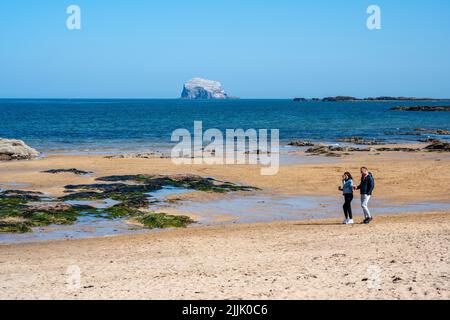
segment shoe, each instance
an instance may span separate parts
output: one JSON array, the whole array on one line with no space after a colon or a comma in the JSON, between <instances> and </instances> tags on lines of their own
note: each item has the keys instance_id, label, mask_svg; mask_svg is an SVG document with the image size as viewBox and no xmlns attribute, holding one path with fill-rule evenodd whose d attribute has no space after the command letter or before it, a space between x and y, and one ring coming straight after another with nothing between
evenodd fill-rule
<instances>
[{"instance_id":1,"label":"shoe","mask_svg":"<svg viewBox=\"0 0 450 320\"><path fill-rule=\"evenodd\" d=\"M344 219L343 224L346 225L348 224L349 219Z\"/></svg>"},{"instance_id":2,"label":"shoe","mask_svg":"<svg viewBox=\"0 0 450 320\"><path fill-rule=\"evenodd\" d=\"M349 225L350 224L354 224L354 223L353 219L348 219L347 223L345 223Z\"/></svg>"},{"instance_id":3,"label":"shoe","mask_svg":"<svg viewBox=\"0 0 450 320\"><path fill-rule=\"evenodd\" d=\"M366 218L363 222L364 224L368 224L374 219L372 217L370 217Z\"/></svg>"}]
</instances>

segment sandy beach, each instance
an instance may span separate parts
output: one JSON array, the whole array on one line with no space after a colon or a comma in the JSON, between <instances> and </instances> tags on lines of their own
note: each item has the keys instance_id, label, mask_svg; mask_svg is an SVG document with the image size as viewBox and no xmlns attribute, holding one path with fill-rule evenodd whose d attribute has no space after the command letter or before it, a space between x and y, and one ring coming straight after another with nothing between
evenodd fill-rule
<instances>
[{"instance_id":1,"label":"sandy beach","mask_svg":"<svg viewBox=\"0 0 450 320\"><path fill-rule=\"evenodd\" d=\"M152 234L68 241L55 241L43 244L28 244L1 246L0 255L0 298L28 299L246 299L450 299L449 265L450 219L448 213L427 214L384 217L378 217L376 224L345 227L336 220L330 220L192 228ZM80 269L81 277L80 288L69 286L71 276L67 272L73 265Z\"/></svg>"},{"instance_id":2,"label":"sandy beach","mask_svg":"<svg viewBox=\"0 0 450 320\"><path fill-rule=\"evenodd\" d=\"M392 215L376 216L375 223L368 225L343 226L340 219L326 219L204 226L134 235L0 245L0 299L89 299L93 298L154 299L336 299L344 298L365 299L446 299L450 297L449 265L450 211L426 212L410 212L405 211ZM96 177L123 174L194 174L257 187L266 195L296 195L339 196L337 189L342 171L351 171L357 176L360 165L367 165L377 178L376 199L401 206L414 202L431 202L448 204L450 191L450 158L448 154L420 152L411 153L385 152L380 154L357 153L337 159L311 158L306 161L282 166L277 176L261 176L257 166L176 166L168 159L119 159L96 155L53 155L34 161L3 162L0 166L1 184L13 183L23 190L37 190L56 196L63 194L64 185L94 183ZM59 168L74 168L95 172L90 176L77 176L69 173L47 174L40 171ZM181 196L192 201L205 201L225 196L203 192ZM80 287L69 286L70 276L66 271L73 266L80 269L81 277ZM360 209L356 200L353 205L357 222L361 222Z\"/></svg>"}]
</instances>

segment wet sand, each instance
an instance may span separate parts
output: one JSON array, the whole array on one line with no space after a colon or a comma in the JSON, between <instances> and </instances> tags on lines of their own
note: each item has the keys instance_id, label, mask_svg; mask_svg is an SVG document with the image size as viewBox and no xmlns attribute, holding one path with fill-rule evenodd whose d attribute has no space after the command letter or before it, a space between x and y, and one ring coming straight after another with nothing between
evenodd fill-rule
<instances>
[{"instance_id":1,"label":"wet sand","mask_svg":"<svg viewBox=\"0 0 450 320\"><path fill-rule=\"evenodd\" d=\"M400 208L395 216L377 217L373 225L340 226L341 219L323 219L327 217L310 211L312 217L319 217L323 220L259 223L190 228L181 230L91 239L53 241L27 244L0 245L0 298L137 298L141 299L254 298L284 299L309 298L450 298L449 263L450 218L448 210L401 215L409 211L407 204L421 202L450 203L450 158L448 154L419 152L411 153L385 152L380 154L357 153L337 159L321 159L315 163L307 162L282 166L277 176L261 176L258 166L174 166L169 159L112 159L99 155L54 155L34 161L8 162L0 163L0 189L4 183L17 186L7 188L41 191L54 196L63 195L64 185L94 183L96 177L123 174L194 174L259 187L264 195L276 197L297 196L340 197L337 190L342 172L351 171L357 178L360 165L368 166L378 182L374 199ZM175 196L193 202L220 201L224 195L196 192ZM68 288L66 269L75 264L81 269L81 289ZM75 168L95 173L91 176L40 173L45 170ZM355 202L355 215L360 222L360 214ZM216 218L226 220L230 217L220 216Z\"/></svg>"}]
</instances>

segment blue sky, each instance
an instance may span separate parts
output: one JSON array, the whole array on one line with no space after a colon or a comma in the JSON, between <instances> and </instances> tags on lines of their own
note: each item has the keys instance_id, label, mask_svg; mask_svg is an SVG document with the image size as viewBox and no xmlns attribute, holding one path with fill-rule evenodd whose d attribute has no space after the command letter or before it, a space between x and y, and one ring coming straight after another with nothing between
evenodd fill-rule
<instances>
[{"instance_id":1,"label":"blue sky","mask_svg":"<svg viewBox=\"0 0 450 320\"><path fill-rule=\"evenodd\" d=\"M341 94L359 96L396 95L450 97L450 2L446 0L416 1L412 0L382 1L378 0L314 1L195 0L185 1L90 0L54 1L13 0L0 2L0 97L28 98L175 98L179 96L184 81L197 76L221 81L229 94L247 98L290 98L295 96L318 97ZM382 12L382 30L369 31L366 27L366 8L372 4L380 5ZM66 25L66 9L71 3L81 7L81 30L67 30Z\"/></svg>"}]
</instances>

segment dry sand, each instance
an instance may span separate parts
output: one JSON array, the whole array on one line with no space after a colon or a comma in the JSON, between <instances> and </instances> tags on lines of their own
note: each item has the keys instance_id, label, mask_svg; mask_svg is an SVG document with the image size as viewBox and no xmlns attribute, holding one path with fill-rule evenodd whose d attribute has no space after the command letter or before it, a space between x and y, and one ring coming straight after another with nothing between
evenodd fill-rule
<instances>
[{"instance_id":1,"label":"dry sand","mask_svg":"<svg viewBox=\"0 0 450 320\"><path fill-rule=\"evenodd\" d=\"M199 227L140 235L9 245L0 245L0 298L138 298L142 299L259 298L279 299L316 298L414 298L450 298L449 242L450 217L446 211L377 218L373 225L342 226L335 220ZM34 161L0 163L0 183L18 183L27 185L15 188L42 191L56 196L61 194L65 184L93 183L96 177L117 174L198 174L260 187L266 194L281 195L336 195L342 172L349 170L357 176L360 165L367 165L377 178L376 197L386 202L402 204L411 202L450 201L450 156L446 154L388 152L380 155L359 153L338 160L282 166L278 175L271 177L260 176L258 167L246 166L174 166L169 159L107 159L102 156L72 156L56 155ZM68 280L66 269L72 265L78 265L81 271L81 288L74 290L66 284ZM74 168L95 172L91 178L71 174L44 174L41 170Z\"/></svg>"},{"instance_id":2,"label":"dry sand","mask_svg":"<svg viewBox=\"0 0 450 320\"><path fill-rule=\"evenodd\" d=\"M129 299L346 299L450 299L449 251L450 247L450 216L446 213L430 214L378 217L376 223L369 225L342 226L339 221L325 220L191 228L160 233L93 239L58 241L44 243L0 246L0 298L31 299L108 299L112 298ZM68 285L72 278L66 271L75 264L81 271L81 288Z\"/></svg>"}]
</instances>

